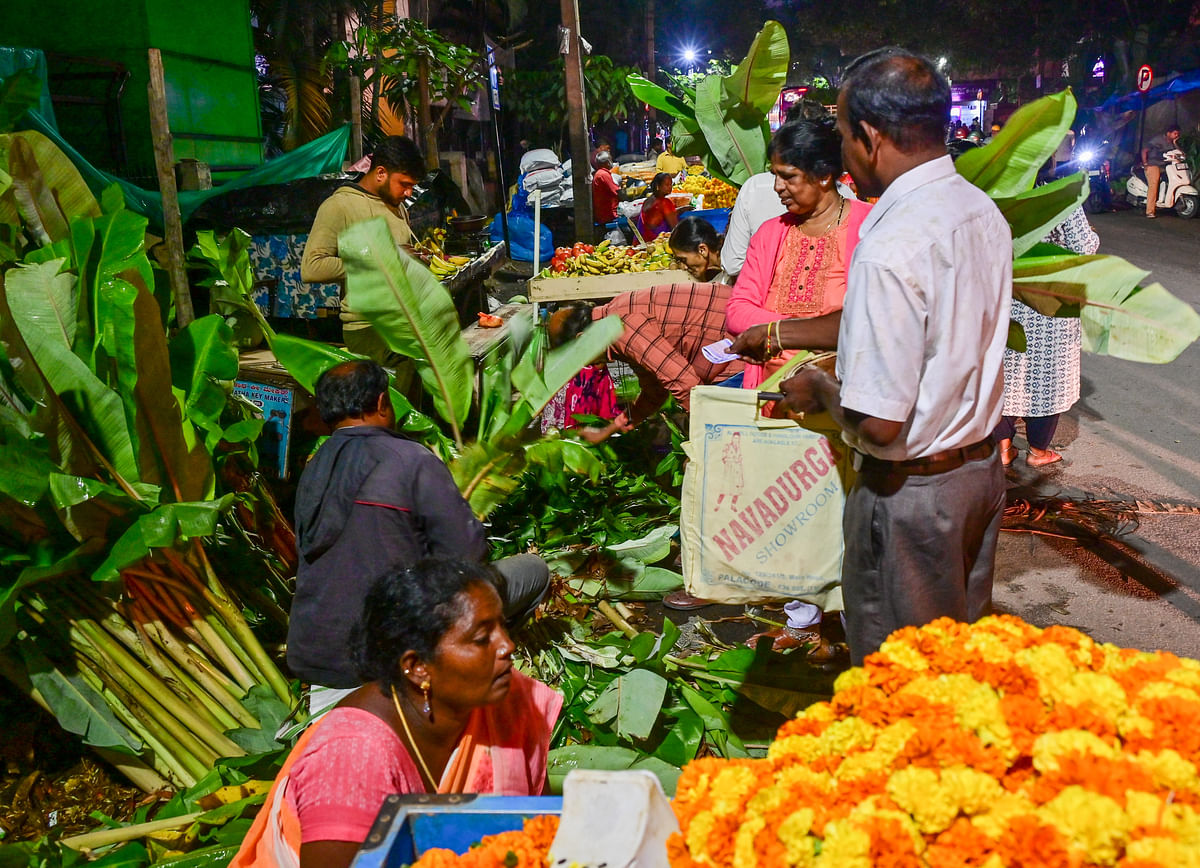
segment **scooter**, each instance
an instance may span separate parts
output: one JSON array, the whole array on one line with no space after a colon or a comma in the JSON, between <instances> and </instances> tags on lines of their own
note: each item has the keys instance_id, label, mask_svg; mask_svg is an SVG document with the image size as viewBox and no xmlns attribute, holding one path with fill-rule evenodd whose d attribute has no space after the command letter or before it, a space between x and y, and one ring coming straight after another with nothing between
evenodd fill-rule
<instances>
[{"instance_id":1,"label":"scooter","mask_svg":"<svg viewBox=\"0 0 1200 868\"><path fill-rule=\"evenodd\" d=\"M1182 150L1175 148L1163 153L1166 165L1159 183L1157 208L1173 208L1179 217L1188 218L1196 216L1200 201L1200 191L1193 185L1189 166ZM1144 208L1148 189L1144 167L1139 165L1134 168L1126 187L1126 198L1131 205L1138 208Z\"/></svg>"}]
</instances>

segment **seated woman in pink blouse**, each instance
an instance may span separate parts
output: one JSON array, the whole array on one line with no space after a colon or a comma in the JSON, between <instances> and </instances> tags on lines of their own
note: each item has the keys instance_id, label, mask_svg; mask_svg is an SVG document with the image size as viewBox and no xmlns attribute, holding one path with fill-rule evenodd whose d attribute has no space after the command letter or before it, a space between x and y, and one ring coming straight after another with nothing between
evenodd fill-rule
<instances>
[{"instance_id":1,"label":"seated woman in pink blouse","mask_svg":"<svg viewBox=\"0 0 1200 868\"><path fill-rule=\"evenodd\" d=\"M752 235L743 268L739 274L726 310L726 329L737 337L731 349L747 361L743 386L754 389L799 349L824 350L836 348L850 257L870 204L842 197L836 183L842 172L840 138L831 120L790 121L774 133L770 148L771 170L775 176L774 190L787 210L782 216L767 221Z\"/></svg>"},{"instance_id":2,"label":"seated woman in pink blouse","mask_svg":"<svg viewBox=\"0 0 1200 868\"><path fill-rule=\"evenodd\" d=\"M513 644L506 631L501 601L490 568L478 563L427 559L406 570L381 577L365 600L363 617L353 640L359 671L366 683L308 729L292 751L230 868L276 868L280 866L339 868L350 865L388 794L425 792L536 795L545 790L548 741L563 700L554 690L514 670L511 660Z\"/></svg>"}]
</instances>

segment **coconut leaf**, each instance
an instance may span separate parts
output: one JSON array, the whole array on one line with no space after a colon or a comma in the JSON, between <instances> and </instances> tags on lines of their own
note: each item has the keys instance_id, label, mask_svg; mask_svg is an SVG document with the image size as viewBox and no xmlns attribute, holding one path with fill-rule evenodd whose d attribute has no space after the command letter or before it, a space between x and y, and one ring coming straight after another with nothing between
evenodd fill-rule
<instances>
[{"instance_id":1,"label":"coconut leaf","mask_svg":"<svg viewBox=\"0 0 1200 868\"><path fill-rule=\"evenodd\" d=\"M474 363L460 330L457 311L447 290L425 267L406 254L398 251L384 220L377 218L352 225L339 236L339 254L346 268L348 307L368 319L392 351L414 359L420 376L439 414L451 427L455 441L461 446L463 428L473 395Z\"/></svg>"},{"instance_id":2,"label":"coconut leaf","mask_svg":"<svg viewBox=\"0 0 1200 868\"><path fill-rule=\"evenodd\" d=\"M1061 223L1087 199L1089 191L1088 179L1083 173L1077 173L1070 176L1025 192L1013 197L993 197L994 201L1009 223L1013 238L1014 256L1021 256L1041 241L1053 228Z\"/></svg>"},{"instance_id":3,"label":"coconut leaf","mask_svg":"<svg viewBox=\"0 0 1200 868\"><path fill-rule=\"evenodd\" d=\"M1200 336L1200 315L1188 304L1173 296L1157 283L1144 287L1138 285L1149 273L1117 257L1100 255L1090 256L1064 255L1051 245L1039 245L1028 255L1014 261L1014 297L1047 316L1080 316L1085 350L1128 360L1153 363L1169 363Z\"/></svg>"},{"instance_id":4,"label":"coconut leaf","mask_svg":"<svg viewBox=\"0 0 1200 868\"><path fill-rule=\"evenodd\" d=\"M1031 189L1040 169L1057 149L1069 130L1076 111L1076 102L1069 88L1059 93L1041 98L1018 109L989 144L981 148L967 150L954 165L961 176L994 197L1014 197Z\"/></svg>"},{"instance_id":5,"label":"coconut leaf","mask_svg":"<svg viewBox=\"0 0 1200 868\"><path fill-rule=\"evenodd\" d=\"M725 94L723 108L727 111L735 111L744 106L749 106L764 116L775 104L786 81L790 60L789 46L786 32L779 22L767 21L755 38L745 58L723 82Z\"/></svg>"},{"instance_id":6,"label":"coconut leaf","mask_svg":"<svg viewBox=\"0 0 1200 868\"><path fill-rule=\"evenodd\" d=\"M697 88L696 119L715 160L721 167L725 176L738 187L753 175L764 171L767 164L767 147L769 128L764 132L766 117L752 107L739 105L727 109L722 107L723 83L719 76L708 76L700 82Z\"/></svg>"},{"instance_id":7,"label":"coconut leaf","mask_svg":"<svg viewBox=\"0 0 1200 868\"><path fill-rule=\"evenodd\" d=\"M140 481L129 429L120 397L97 378L82 360L72 352L71 345L75 327L75 296L77 281L74 275L59 273L62 259L43 264L17 266L4 274L4 283L10 312L31 357L72 418L72 428L86 433L118 476L127 482Z\"/></svg>"}]
</instances>

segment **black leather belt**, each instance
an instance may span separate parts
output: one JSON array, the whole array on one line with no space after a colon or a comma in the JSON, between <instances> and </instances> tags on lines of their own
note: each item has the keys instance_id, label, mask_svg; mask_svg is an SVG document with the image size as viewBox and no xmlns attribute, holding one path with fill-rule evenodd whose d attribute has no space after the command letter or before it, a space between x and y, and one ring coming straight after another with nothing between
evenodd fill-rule
<instances>
[{"instance_id":1,"label":"black leather belt","mask_svg":"<svg viewBox=\"0 0 1200 868\"><path fill-rule=\"evenodd\" d=\"M895 461L881 459L860 453L861 460L856 462L857 468L863 472L903 475L935 475L957 469L969 461L985 459L991 456L995 450L995 441L989 437L972 445L944 451L914 459Z\"/></svg>"}]
</instances>

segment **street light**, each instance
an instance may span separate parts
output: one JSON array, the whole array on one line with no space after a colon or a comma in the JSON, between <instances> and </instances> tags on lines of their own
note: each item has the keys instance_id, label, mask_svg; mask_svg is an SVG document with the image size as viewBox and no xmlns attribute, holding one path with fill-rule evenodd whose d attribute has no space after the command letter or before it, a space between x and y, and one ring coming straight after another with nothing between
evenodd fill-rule
<instances>
[{"instance_id":1,"label":"street light","mask_svg":"<svg viewBox=\"0 0 1200 868\"><path fill-rule=\"evenodd\" d=\"M698 56L696 51L693 47L684 49L682 57L685 62L690 64L695 62Z\"/></svg>"},{"instance_id":2,"label":"street light","mask_svg":"<svg viewBox=\"0 0 1200 868\"><path fill-rule=\"evenodd\" d=\"M939 70L943 70L947 67L948 59L944 56L940 56L937 62L937 67Z\"/></svg>"}]
</instances>

